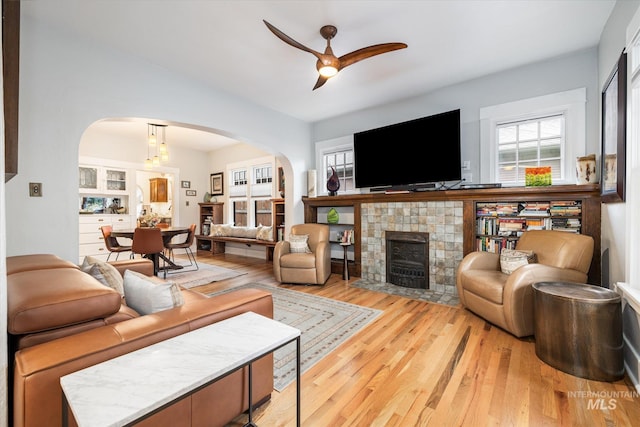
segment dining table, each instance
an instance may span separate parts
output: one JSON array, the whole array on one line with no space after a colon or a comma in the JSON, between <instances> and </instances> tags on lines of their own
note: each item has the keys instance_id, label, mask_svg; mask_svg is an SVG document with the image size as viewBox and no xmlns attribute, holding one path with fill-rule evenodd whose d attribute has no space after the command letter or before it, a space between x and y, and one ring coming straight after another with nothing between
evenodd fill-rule
<instances>
[{"instance_id":1,"label":"dining table","mask_svg":"<svg viewBox=\"0 0 640 427\"><path fill-rule=\"evenodd\" d=\"M168 257L164 253L160 252L161 253L147 254L143 254L144 257L152 260L154 264L154 274L157 275L160 271L164 271L166 276L166 270L178 270L185 267L175 263ZM171 227L160 228L162 239L165 247L175 236L189 232L189 227L185 226L169 226ZM121 230L113 230L111 234L112 237L128 238L133 240L135 229L123 229ZM164 262L164 266L160 267L159 262L161 258Z\"/></svg>"}]
</instances>

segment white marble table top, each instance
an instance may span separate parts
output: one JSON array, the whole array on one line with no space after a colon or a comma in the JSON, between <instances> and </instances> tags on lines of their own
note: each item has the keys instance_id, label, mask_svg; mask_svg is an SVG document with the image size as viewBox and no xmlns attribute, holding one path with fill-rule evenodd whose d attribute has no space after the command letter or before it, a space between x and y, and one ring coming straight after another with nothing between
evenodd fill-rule
<instances>
[{"instance_id":1,"label":"white marble table top","mask_svg":"<svg viewBox=\"0 0 640 427\"><path fill-rule=\"evenodd\" d=\"M248 312L158 343L67 375L60 379L62 388L79 427L121 426L136 419L208 382L220 377L277 348L298 338L301 332L297 329L252 312Z\"/></svg>"}]
</instances>

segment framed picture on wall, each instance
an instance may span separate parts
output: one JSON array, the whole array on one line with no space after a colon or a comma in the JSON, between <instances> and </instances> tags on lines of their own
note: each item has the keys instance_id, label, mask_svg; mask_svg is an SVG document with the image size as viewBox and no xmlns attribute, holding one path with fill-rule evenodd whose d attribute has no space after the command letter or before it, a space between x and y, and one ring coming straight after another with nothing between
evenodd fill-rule
<instances>
[{"instance_id":1,"label":"framed picture on wall","mask_svg":"<svg viewBox=\"0 0 640 427\"><path fill-rule=\"evenodd\" d=\"M220 173L214 173L210 175L211 187L211 194L212 196L219 195L223 195L223 172L218 172Z\"/></svg>"},{"instance_id":2,"label":"framed picture on wall","mask_svg":"<svg viewBox=\"0 0 640 427\"><path fill-rule=\"evenodd\" d=\"M195 190L186 190L186 196L195 196L197 195L197 191Z\"/></svg>"},{"instance_id":3,"label":"framed picture on wall","mask_svg":"<svg viewBox=\"0 0 640 427\"><path fill-rule=\"evenodd\" d=\"M601 201L607 203L618 202L624 202L625 198L626 150L626 104L627 56L624 50L605 84L602 94L602 140L601 163Z\"/></svg>"},{"instance_id":4,"label":"framed picture on wall","mask_svg":"<svg viewBox=\"0 0 640 427\"><path fill-rule=\"evenodd\" d=\"M190 188L190 181L181 181L181 187L186 189Z\"/></svg>"}]
</instances>

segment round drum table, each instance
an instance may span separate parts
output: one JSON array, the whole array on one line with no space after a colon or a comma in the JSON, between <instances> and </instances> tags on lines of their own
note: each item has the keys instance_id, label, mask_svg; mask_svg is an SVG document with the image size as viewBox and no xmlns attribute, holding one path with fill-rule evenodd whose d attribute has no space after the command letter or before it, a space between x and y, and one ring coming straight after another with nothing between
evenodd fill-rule
<instances>
[{"instance_id":1,"label":"round drum table","mask_svg":"<svg viewBox=\"0 0 640 427\"><path fill-rule=\"evenodd\" d=\"M533 284L534 302L534 327L536 355L543 361L555 368L575 376L600 381L613 381L621 379L624 373L623 360L623 347L621 297L614 291L594 285L557 282L540 282Z\"/></svg>"}]
</instances>

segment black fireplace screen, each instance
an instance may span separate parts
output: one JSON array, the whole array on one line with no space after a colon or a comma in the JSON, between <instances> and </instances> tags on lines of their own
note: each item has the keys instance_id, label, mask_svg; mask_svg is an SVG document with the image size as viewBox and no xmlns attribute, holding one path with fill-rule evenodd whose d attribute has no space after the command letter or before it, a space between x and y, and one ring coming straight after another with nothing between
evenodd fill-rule
<instances>
[{"instance_id":1,"label":"black fireplace screen","mask_svg":"<svg viewBox=\"0 0 640 427\"><path fill-rule=\"evenodd\" d=\"M416 288L429 289L429 234L420 232L411 232L385 231L386 255L386 282L409 288Z\"/></svg>"}]
</instances>

